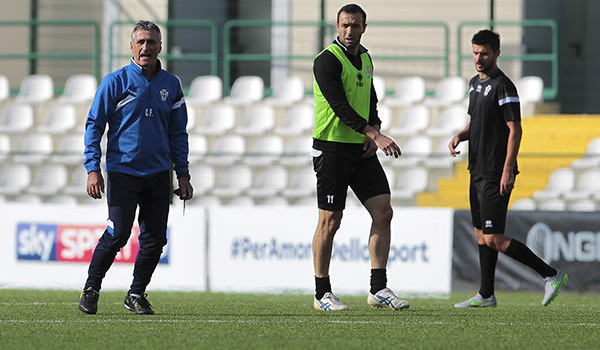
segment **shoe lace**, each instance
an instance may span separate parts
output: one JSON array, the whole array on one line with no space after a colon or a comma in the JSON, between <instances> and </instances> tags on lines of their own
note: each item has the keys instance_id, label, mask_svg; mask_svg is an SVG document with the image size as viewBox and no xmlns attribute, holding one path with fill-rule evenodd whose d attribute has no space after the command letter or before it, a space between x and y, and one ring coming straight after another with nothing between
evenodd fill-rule
<instances>
[{"instance_id":1,"label":"shoe lace","mask_svg":"<svg viewBox=\"0 0 600 350\"><path fill-rule=\"evenodd\" d=\"M146 298L147 294L144 294L137 298L137 302L142 308L147 309L151 308L151 304L149 302Z\"/></svg>"}]
</instances>

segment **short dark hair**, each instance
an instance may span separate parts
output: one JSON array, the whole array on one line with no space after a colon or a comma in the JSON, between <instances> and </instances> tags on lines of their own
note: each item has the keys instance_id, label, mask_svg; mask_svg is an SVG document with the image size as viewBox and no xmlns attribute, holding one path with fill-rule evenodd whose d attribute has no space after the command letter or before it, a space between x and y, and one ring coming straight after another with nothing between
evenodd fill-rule
<instances>
[{"instance_id":1,"label":"short dark hair","mask_svg":"<svg viewBox=\"0 0 600 350\"><path fill-rule=\"evenodd\" d=\"M487 45L496 53L500 48L500 35L488 29L480 30L480 31L474 35L471 41L472 44L484 46Z\"/></svg>"},{"instance_id":2,"label":"short dark hair","mask_svg":"<svg viewBox=\"0 0 600 350\"><path fill-rule=\"evenodd\" d=\"M336 22L339 23L339 18L341 13L344 12L354 14L358 13L362 14L363 18L363 25L366 24L366 20L367 16L366 13L359 5L355 4L348 4L340 8L340 9L337 14L337 18Z\"/></svg>"},{"instance_id":3,"label":"short dark hair","mask_svg":"<svg viewBox=\"0 0 600 350\"><path fill-rule=\"evenodd\" d=\"M139 20L135 25L132 31L131 36L131 42L135 41L134 40L136 30L145 30L149 31L153 30L157 32L159 42L161 42L161 32L159 27L154 23L150 21L143 20Z\"/></svg>"}]
</instances>

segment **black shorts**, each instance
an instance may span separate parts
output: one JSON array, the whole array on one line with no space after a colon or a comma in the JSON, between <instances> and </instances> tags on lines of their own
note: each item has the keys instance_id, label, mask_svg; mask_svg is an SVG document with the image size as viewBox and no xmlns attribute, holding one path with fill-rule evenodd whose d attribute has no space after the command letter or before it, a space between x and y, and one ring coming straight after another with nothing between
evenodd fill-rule
<instances>
[{"instance_id":1,"label":"black shorts","mask_svg":"<svg viewBox=\"0 0 600 350\"><path fill-rule=\"evenodd\" d=\"M470 185L470 204L473 227L482 230L484 234L504 234L508 205L510 197L510 193L503 196L500 195L500 178L494 179L484 178L476 176L471 176Z\"/></svg>"},{"instance_id":2,"label":"black shorts","mask_svg":"<svg viewBox=\"0 0 600 350\"><path fill-rule=\"evenodd\" d=\"M383 194L390 194L390 190L386 175L376 155L369 158L362 158L363 151L322 151L313 149L313 167L317 177L317 187L318 207L323 210L334 211L344 210L348 186L352 189L359 200L363 203L370 198Z\"/></svg>"}]
</instances>

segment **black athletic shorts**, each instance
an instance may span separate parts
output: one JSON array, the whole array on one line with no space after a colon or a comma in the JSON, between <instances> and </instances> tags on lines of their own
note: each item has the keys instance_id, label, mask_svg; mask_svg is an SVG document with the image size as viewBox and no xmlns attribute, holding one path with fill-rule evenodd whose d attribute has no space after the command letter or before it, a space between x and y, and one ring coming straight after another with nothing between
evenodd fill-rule
<instances>
[{"instance_id":1,"label":"black athletic shorts","mask_svg":"<svg viewBox=\"0 0 600 350\"><path fill-rule=\"evenodd\" d=\"M317 187L318 207L323 210L334 211L344 210L348 186L353 190L355 194L362 203L377 195L390 194L390 190L386 175L376 155L369 158L362 158L363 151L322 151L313 149L313 167L317 177Z\"/></svg>"},{"instance_id":2,"label":"black athletic shorts","mask_svg":"<svg viewBox=\"0 0 600 350\"><path fill-rule=\"evenodd\" d=\"M503 196L500 195L500 178L492 179L475 176L471 176L470 185L470 202L472 221L474 227L482 230L484 234L504 234L508 205L510 197L510 193Z\"/></svg>"}]
</instances>

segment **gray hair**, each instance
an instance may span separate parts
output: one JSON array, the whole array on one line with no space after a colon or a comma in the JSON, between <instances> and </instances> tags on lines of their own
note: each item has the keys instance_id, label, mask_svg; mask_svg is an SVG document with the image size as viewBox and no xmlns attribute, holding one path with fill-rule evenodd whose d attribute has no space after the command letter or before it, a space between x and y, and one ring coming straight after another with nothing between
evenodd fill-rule
<instances>
[{"instance_id":1,"label":"gray hair","mask_svg":"<svg viewBox=\"0 0 600 350\"><path fill-rule=\"evenodd\" d=\"M145 30L149 31L153 30L157 32L158 36L158 39L159 43L162 42L160 28L154 23L150 21L143 20L139 20L136 24L133 29L131 35L131 42L134 42L135 36L135 32L138 30Z\"/></svg>"}]
</instances>

